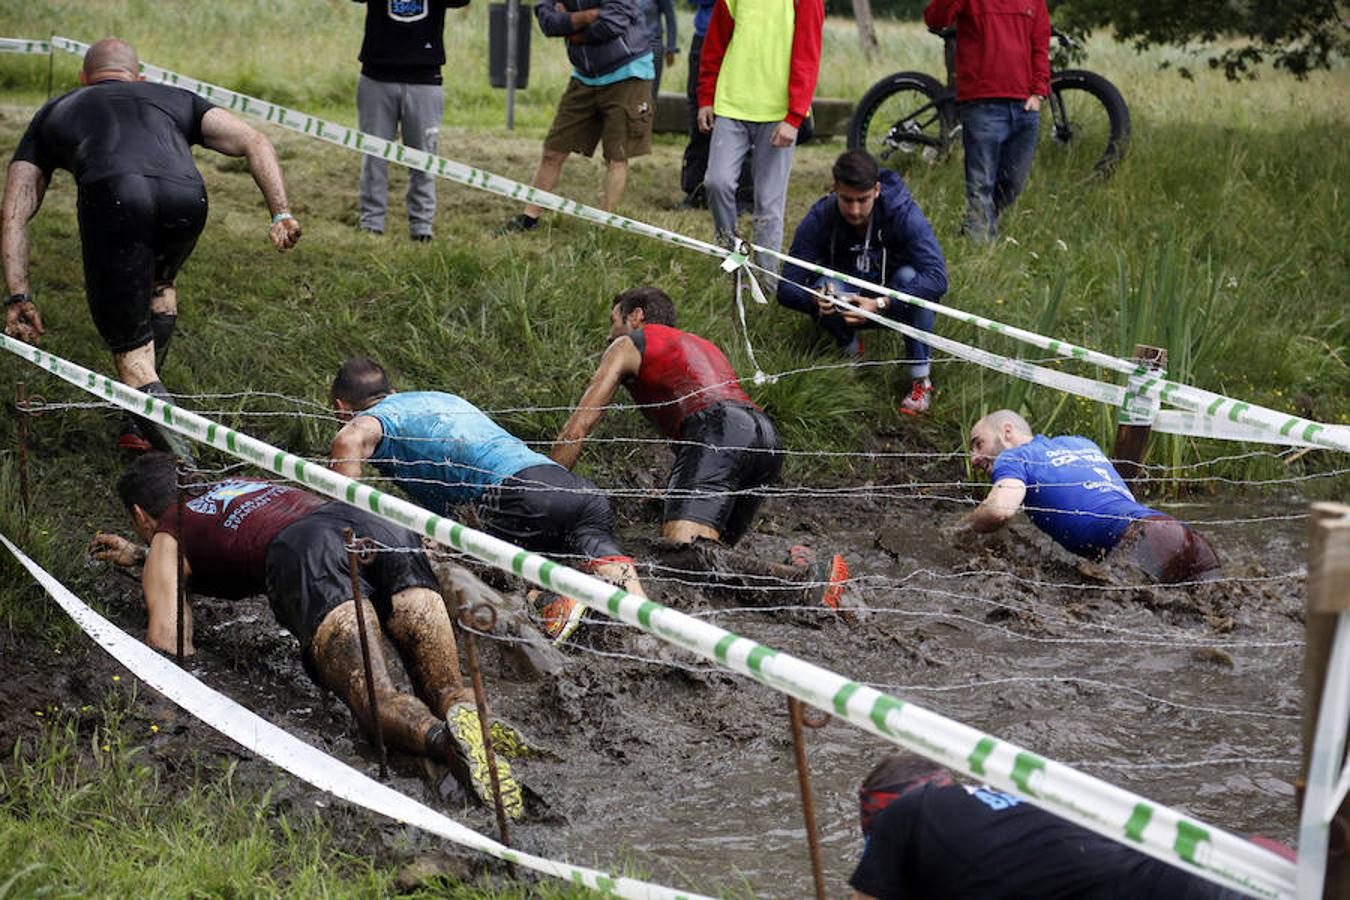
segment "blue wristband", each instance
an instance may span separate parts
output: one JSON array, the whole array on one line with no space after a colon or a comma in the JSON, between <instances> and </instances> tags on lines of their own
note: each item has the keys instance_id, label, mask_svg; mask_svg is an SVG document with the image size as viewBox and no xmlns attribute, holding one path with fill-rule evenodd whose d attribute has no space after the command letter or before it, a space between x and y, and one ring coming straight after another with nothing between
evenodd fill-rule
<instances>
[{"instance_id":1,"label":"blue wristband","mask_svg":"<svg viewBox=\"0 0 1350 900\"><path fill-rule=\"evenodd\" d=\"M274 225L280 222L288 219L292 220L295 218L288 210L274 214L271 221L272 225Z\"/></svg>"}]
</instances>

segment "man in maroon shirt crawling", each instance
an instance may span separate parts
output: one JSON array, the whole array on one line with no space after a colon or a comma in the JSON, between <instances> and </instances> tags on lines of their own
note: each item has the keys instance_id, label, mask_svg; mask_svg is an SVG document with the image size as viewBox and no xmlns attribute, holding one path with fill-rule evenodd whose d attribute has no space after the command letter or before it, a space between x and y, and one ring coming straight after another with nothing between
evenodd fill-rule
<instances>
[{"instance_id":1,"label":"man in maroon shirt crawling","mask_svg":"<svg viewBox=\"0 0 1350 900\"><path fill-rule=\"evenodd\" d=\"M609 345L583 396L554 443L550 458L571 470L586 438L598 423L622 383L645 415L674 445L675 457L665 504L662 537L677 546L697 550L699 564L714 576L749 575L750 579L720 578L721 583L764 586L766 578L813 582L815 598L836 608L849 573L840 554L817 564L808 548L794 547L789 553L790 565L770 565L738 557L733 564L723 550L735 545L747 532L763 501L763 488L777 480L782 467L782 448L772 421L741 387L736 373L722 351L705 338L677 329L674 302L658 287L645 286L624 291L613 299Z\"/></svg>"},{"instance_id":2,"label":"man in maroon shirt crawling","mask_svg":"<svg viewBox=\"0 0 1350 900\"><path fill-rule=\"evenodd\" d=\"M481 800L491 800L490 777L473 696L461 676L452 624L417 535L344 503L325 500L298 488L245 478L181 487L175 457L153 452L131 463L116 488L148 550L112 533L94 537L93 556L127 567L143 561L142 581L148 615L147 642L161 651L175 653L177 642L178 547L183 546L183 573L192 592L232 600L266 593L276 619L299 640L309 672L344 701L364 731L373 731L343 529L374 542L378 549L360 571L365 620L378 623L401 655L418 696L398 692L389 675L379 639L368 642L383 737L401 750L444 762ZM506 808L516 818L523 809L522 791L500 754L496 760ZM191 609L184 607L184 651L193 653ZM519 738L498 729L493 746Z\"/></svg>"}]
</instances>

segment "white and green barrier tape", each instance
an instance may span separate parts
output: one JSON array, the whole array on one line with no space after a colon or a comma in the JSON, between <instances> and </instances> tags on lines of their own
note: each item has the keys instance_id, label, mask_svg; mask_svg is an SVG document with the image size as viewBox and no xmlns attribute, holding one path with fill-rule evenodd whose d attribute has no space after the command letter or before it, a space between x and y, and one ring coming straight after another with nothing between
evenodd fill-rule
<instances>
[{"instance_id":1,"label":"white and green barrier tape","mask_svg":"<svg viewBox=\"0 0 1350 900\"><path fill-rule=\"evenodd\" d=\"M579 599L595 609L821 709L907 749L1004 790L1011 791L1060 816L1197 875L1257 897L1293 898L1294 865L1244 840L1073 769L815 665L641 597L402 500L230 428L136 390L37 348L0 335L0 347L88 392L277 475L373 513L550 590Z\"/></svg>"},{"instance_id":2,"label":"white and green barrier tape","mask_svg":"<svg viewBox=\"0 0 1350 900\"><path fill-rule=\"evenodd\" d=\"M52 48L50 42L46 41L15 38L0 38L0 53L8 53L42 55L50 55Z\"/></svg>"},{"instance_id":3,"label":"white and green barrier tape","mask_svg":"<svg viewBox=\"0 0 1350 900\"><path fill-rule=\"evenodd\" d=\"M491 856L610 895L641 900L705 900L699 895L542 857L509 848L400 793L297 738L206 685L138 639L130 636L93 610L0 533L0 542L83 630L138 679L241 746L316 787L349 802Z\"/></svg>"},{"instance_id":4,"label":"white and green barrier tape","mask_svg":"<svg viewBox=\"0 0 1350 900\"><path fill-rule=\"evenodd\" d=\"M733 251L659 227L605 211L470 166L217 86L143 62L142 74L149 79L182 87L240 114L479 189L600 224L678 245L720 258L748 271L751 265L745 252ZM1248 439L1350 451L1350 428L1318 423L1159 379L1165 387L1157 399L1211 417L1226 414L1231 421L1251 426ZM1148 372L1137 361L1119 358L891 289L762 247L747 244L744 248L765 253L820 275L842 280L873 293L909 303L989 332L999 334L1068 359L1074 359L1135 377ZM1124 405L1127 389L998 355L915 329L886 317L875 317L875 322L969 361L1041 385L1117 406ZM89 44L54 35L49 42L4 38L20 52L39 53L57 49L79 55L87 51ZM1200 424L1190 435L1226 438L1239 432L1232 428L1206 428ZM1171 419L1170 427L1184 428L1189 419ZM1227 404L1218 413L1209 411L1217 400ZM765 302L761 292L756 291L756 301Z\"/></svg>"}]
</instances>

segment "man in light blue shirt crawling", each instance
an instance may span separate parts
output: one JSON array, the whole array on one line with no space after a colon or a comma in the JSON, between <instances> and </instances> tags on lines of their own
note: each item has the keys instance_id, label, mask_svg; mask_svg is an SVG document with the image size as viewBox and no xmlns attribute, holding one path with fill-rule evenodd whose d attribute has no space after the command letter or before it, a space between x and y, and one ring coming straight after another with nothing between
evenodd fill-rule
<instances>
[{"instance_id":1,"label":"man in light blue shirt crawling","mask_svg":"<svg viewBox=\"0 0 1350 900\"><path fill-rule=\"evenodd\" d=\"M1077 436L1046 437L1034 434L1025 419L1011 410L998 410L979 420L970 431L971 466L989 474L994 485L985 499L962 523L978 532L992 532L1004 526L1021 507L1034 524L1071 553L1094 560L1123 561L1139 567L1158 583L1172 583L1211 580L1221 575L1220 562L1207 540L1186 524L1137 502L1113 465L1093 441Z\"/></svg>"},{"instance_id":2,"label":"man in light blue shirt crawling","mask_svg":"<svg viewBox=\"0 0 1350 900\"><path fill-rule=\"evenodd\" d=\"M613 538L613 516L607 497L593 484L533 450L463 398L442 391L395 393L384 369L370 358L353 358L342 364L331 386L332 404L345 424L332 443L330 454L335 472L359 479L364 461L402 488L416 503L436 513L448 515L460 504L471 504L487 532L537 553L580 555L582 567L638 596L644 596L632 559L621 550ZM535 603L547 633L557 644L566 640L580 626L584 605L571 598L545 595Z\"/></svg>"}]
</instances>

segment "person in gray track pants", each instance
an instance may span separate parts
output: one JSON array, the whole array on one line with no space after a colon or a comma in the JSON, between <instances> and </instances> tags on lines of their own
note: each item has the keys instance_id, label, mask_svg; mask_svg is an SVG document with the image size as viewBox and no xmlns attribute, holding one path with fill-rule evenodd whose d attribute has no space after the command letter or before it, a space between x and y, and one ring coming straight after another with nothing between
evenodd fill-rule
<instances>
[{"instance_id":1,"label":"person in gray track pants","mask_svg":"<svg viewBox=\"0 0 1350 900\"><path fill-rule=\"evenodd\" d=\"M398 131L405 146L435 154L445 105L441 69L445 62L443 32L446 9L466 6L469 0L370 0L366 4L365 32L360 55L362 66L357 92L358 125L361 131L385 139L393 139ZM384 233L388 186L388 165L385 160L366 155L362 160L359 189L360 229L375 234ZM435 177L425 172L411 171L406 199L410 238L415 241L431 240L436 206Z\"/></svg>"}]
</instances>

